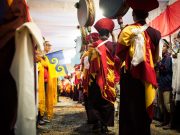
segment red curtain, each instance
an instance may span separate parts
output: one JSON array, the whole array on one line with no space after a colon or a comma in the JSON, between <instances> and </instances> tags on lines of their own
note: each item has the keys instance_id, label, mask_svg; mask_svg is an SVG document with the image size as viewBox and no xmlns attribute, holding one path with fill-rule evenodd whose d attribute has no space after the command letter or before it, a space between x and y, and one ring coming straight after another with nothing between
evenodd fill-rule
<instances>
[{"instance_id":1,"label":"red curtain","mask_svg":"<svg viewBox=\"0 0 180 135\"><path fill-rule=\"evenodd\" d=\"M163 12L157 17L149 23L150 26L160 31L162 37L167 36L171 34L180 28L180 0L177 0L176 2L171 5L167 6L166 10Z\"/></svg>"}]
</instances>

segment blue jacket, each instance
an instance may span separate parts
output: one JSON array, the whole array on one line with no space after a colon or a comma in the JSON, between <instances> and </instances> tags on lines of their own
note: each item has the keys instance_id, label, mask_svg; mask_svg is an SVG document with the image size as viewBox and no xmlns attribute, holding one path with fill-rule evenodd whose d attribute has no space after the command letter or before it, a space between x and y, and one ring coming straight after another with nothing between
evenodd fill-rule
<instances>
[{"instance_id":1,"label":"blue jacket","mask_svg":"<svg viewBox=\"0 0 180 135\"><path fill-rule=\"evenodd\" d=\"M173 75L172 68L172 59L170 55L170 53L169 55L168 53L164 55L162 60L158 63L159 75L158 82L159 90L162 91L171 91L172 89L172 73Z\"/></svg>"}]
</instances>

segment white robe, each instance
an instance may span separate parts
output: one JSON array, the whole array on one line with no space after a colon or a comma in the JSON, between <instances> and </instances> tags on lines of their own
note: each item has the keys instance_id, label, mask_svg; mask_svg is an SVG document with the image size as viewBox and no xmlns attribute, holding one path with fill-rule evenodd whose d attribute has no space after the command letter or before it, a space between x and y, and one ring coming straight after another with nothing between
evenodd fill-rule
<instances>
[{"instance_id":1,"label":"white robe","mask_svg":"<svg viewBox=\"0 0 180 135\"><path fill-rule=\"evenodd\" d=\"M176 76L177 74L176 85L177 83L176 95L175 99L176 101L180 101L180 53L178 53L177 58L177 67L176 71L177 69L177 73Z\"/></svg>"},{"instance_id":2,"label":"white robe","mask_svg":"<svg viewBox=\"0 0 180 135\"><path fill-rule=\"evenodd\" d=\"M180 53L178 53L177 58L173 60L173 76L172 83L173 93L176 93L175 99L176 101L180 101Z\"/></svg>"},{"instance_id":3,"label":"white robe","mask_svg":"<svg viewBox=\"0 0 180 135\"><path fill-rule=\"evenodd\" d=\"M15 134L18 135L36 135L36 114L35 93L35 88L34 63L34 59L33 44L31 39L33 39L33 41L42 51L43 49L43 40L42 35L39 29L36 24L32 22L28 22L19 27L16 31L15 37L16 41L16 50L11 67L11 73L16 82L17 89L18 93L18 110L17 119L15 127Z\"/></svg>"}]
</instances>

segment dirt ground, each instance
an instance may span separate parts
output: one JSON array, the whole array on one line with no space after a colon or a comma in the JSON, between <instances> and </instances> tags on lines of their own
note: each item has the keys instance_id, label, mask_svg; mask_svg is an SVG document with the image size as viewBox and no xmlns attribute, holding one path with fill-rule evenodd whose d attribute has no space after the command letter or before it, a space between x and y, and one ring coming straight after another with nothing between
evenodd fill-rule
<instances>
[{"instance_id":1,"label":"dirt ground","mask_svg":"<svg viewBox=\"0 0 180 135\"><path fill-rule=\"evenodd\" d=\"M69 98L64 97L60 97L60 101L54 108L54 117L51 122L52 123L49 123L40 127L41 128L37 130L38 133L36 134L41 135L101 135L97 133L93 133L91 129L92 127L93 126L86 123L87 118L86 117L86 113L83 105L74 101L73 101ZM118 122L116 117L115 123L115 127L113 127L109 128L110 132L109 135L118 135Z\"/></svg>"},{"instance_id":2,"label":"dirt ground","mask_svg":"<svg viewBox=\"0 0 180 135\"><path fill-rule=\"evenodd\" d=\"M52 123L46 123L48 124L42 126L38 129L37 130L37 135L101 135L103 134L93 133L92 130L92 125L87 124L86 122L87 118L86 117L86 113L83 105L74 101L73 102L70 98L64 97L60 97L60 101L54 108L54 116L51 122ZM157 121L153 121L153 122L151 125L151 135L180 135L177 131L173 130L163 130L162 128L156 127L155 128L155 124L159 123ZM108 129L111 131L107 134L110 135L119 135L118 130L118 126L119 128L117 117L115 117L115 126Z\"/></svg>"},{"instance_id":3,"label":"dirt ground","mask_svg":"<svg viewBox=\"0 0 180 135\"><path fill-rule=\"evenodd\" d=\"M156 127L154 126L160 122L154 121L153 121L151 125L151 135L180 135L180 133L178 131L174 130L169 130L171 129L167 130L162 130L164 129L160 127Z\"/></svg>"}]
</instances>

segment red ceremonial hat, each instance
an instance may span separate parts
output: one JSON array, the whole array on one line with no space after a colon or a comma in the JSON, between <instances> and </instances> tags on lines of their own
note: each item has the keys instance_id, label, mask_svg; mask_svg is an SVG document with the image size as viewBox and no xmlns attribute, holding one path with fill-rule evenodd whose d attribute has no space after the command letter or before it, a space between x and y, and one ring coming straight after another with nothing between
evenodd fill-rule
<instances>
[{"instance_id":1,"label":"red ceremonial hat","mask_svg":"<svg viewBox=\"0 0 180 135\"><path fill-rule=\"evenodd\" d=\"M110 31L108 32L112 32L112 31L114 28L114 23L111 19L107 18L103 18L99 20L98 20L94 26L94 28L98 31L103 30L101 29L106 29Z\"/></svg>"},{"instance_id":2,"label":"red ceremonial hat","mask_svg":"<svg viewBox=\"0 0 180 135\"><path fill-rule=\"evenodd\" d=\"M67 75L64 76L65 79L69 79L69 76Z\"/></svg>"},{"instance_id":3,"label":"red ceremonial hat","mask_svg":"<svg viewBox=\"0 0 180 135\"><path fill-rule=\"evenodd\" d=\"M147 12L148 12L158 7L159 6L159 2L156 0L127 0L128 5L134 10L141 10Z\"/></svg>"},{"instance_id":4,"label":"red ceremonial hat","mask_svg":"<svg viewBox=\"0 0 180 135\"><path fill-rule=\"evenodd\" d=\"M99 34L95 32L93 33L92 33L86 36L86 40L89 44L91 41L91 37L93 41L91 42L94 42L98 40L99 38Z\"/></svg>"},{"instance_id":5,"label":"red ceremonial hat","mask_svg":"<svg viewBox=\"0 0 180 135\"><path fill-rule=\"evenodd\" d=\"M81 69L80 68L81 64L77 64L74 66L75 70Z\"/></svg>"}]
</instances>

